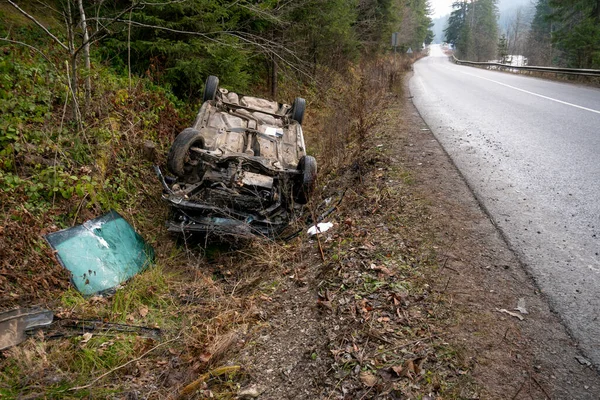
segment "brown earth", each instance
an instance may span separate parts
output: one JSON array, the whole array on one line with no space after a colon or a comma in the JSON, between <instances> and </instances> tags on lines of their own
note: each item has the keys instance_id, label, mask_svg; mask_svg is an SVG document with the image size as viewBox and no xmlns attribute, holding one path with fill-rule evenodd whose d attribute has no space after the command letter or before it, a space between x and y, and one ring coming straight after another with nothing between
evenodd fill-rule
<instances>
[{"instance_id":1,"label":"brown earth","mask_svg":"<svg viewBox=\"0 0 600 400\"><path fill-rule=\"evenodd\" d=\"M155 398L351 399L600 399L600 386L596 372L586 365L573 341L473 195L412 104L406 88L375 97L370 81L361 79L360 88L346 88L348 96L363 96L351 112L341 100L340 115L333 115L328 125L347 132L366 132L364 136L325 138L338 146L344 142L348 155L335 152L326 140L330 158L339 157L320 172L322 189L314 198L331 200L314 206L314 215L336 208L325 220L335 224L331 230L309 239L304 233L289 243L261 241L232 248L214 249L204 243L198 249L187 243L178 249L159 223L140 230L148 237L153 237L159 265L135 277L112 297L83 299L68 287L65 273L59 268L45 268L40 285L47 288L34 298L58 299L41 304L63 317L161 327L163 340L99 332L82 341L81 332L56 338L37 336L0 354L0 390L12 385L9 393L24 397ZM6 303L32 301L21 293L32 291L31 276L7 269L20 292L6 293ZM161 218L160 187L150 182L144 204ZM50 251L26 259L23 264L52 265ZM38 235L25 231L30 240L9 249L23 253L38 242ZM363 124L344 128L340 121L357 119ZM13 234L23 217L0 233ZM338 159L358 160L340 169ZM79 364L81 356L91 354L89 364ZM326 154L321 156L319 165L327 165ZM527 314L515 310L520 302ZM307 132L320 132L307 124Z\"/></svg>"},{"instance_id":2,"label":"brown earth","mask_svg":"<svg viewBox=\"0 0 600 400\"><path fill-rule=\"evenodd\" d=\"M283 276L279 286L263 305L263 322L248 335L245 348L228 362L242 365L247 373L240 393L265 399L461 398L472 399L600 399L600 386L597 373L576 359L580 356L577 347L530 278L412 104L405 88L404 94L389 95L375 134L366 141L364 161L340 173L324 190L327 194L347 190L338 211L327 218L335 227L305 245L306 256ZM518 304L526 308L527 314L515 310Z\"/></svg>"}]
</instances>

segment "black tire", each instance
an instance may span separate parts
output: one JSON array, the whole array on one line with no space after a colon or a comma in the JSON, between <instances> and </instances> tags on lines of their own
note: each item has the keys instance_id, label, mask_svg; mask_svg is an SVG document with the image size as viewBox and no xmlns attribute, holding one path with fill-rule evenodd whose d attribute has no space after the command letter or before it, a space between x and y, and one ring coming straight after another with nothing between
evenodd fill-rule
<instances>
[{"instance_id":1,"label":"black tire","mask_svg":"<svg viewBox=\"0 0 600 400\"><path fill-rule=\"evenodd\" d=\"M303 156L300 160L297 169L302 172L301 180L302 178L301 184L297 185L295 196L295 201L300 204L306 204L309 200L314 190L317 177L317 163L315 158L311 156Z\"/></svg>"},{"instance_id":2,"label":"black tire","mask_svg":"<svg viewBox=\"0 0 600 400\"><path fill-rule=\"evenodd\" d=\"M187 128L178 134L169 151L167 163L169 169L179 177L184 177L191 172L189 163L191 160L189 151L191 147L197 147L204 148L204 139L200 133L200 132L192 128Z\"/></svg>"},{"instance_id":3,"label":"black tire","mask_svg":"<svg viewBox=\"0 0 600 400\"><path fill-rule=\"evenodd\" d=\"M306 102L304 98L297 97L294 101L294 103L292 109L292 119L296 121L301 125L302 125L303 120L306 107Z\"/></svg>"},{"instance_id":4,"label":"black tire","mask_svg":"<svg viewBox=\"0 0 600 400\"><path fill-rule=\"evenodd\" d=\"M218 89L219 83L219 79L215 76L210 75L206 80L203 95L203 102L213 100L215 100Z\"/></svg>"}]
</instances>

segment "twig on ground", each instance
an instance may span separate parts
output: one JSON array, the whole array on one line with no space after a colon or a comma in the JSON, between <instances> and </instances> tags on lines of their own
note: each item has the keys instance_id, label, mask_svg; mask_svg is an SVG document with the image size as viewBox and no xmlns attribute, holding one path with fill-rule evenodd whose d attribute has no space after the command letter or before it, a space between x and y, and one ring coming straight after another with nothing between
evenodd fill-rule
<instances>
[{"instance_id":1,"label":"twig on ground","mask_svg":"<svg viewBox=\"0 0 600 400\"><path fill-rule=\"evenodd\" d=\"M541 390L547 398L549 400L551 400L551 398L550 396L542 386L533 375L530 374L531 379L534 381L534 382Z\"/></svg>"},{"instance_id":2,"label":"twig on ground","mask_svg":"<svg viewBox=\"0 0 600 400\"><path fill-rule=\"evenodd\" d=\"M525 379L519 389L512 398L512 400L515 400L518 396L522 390L525 385L527 381L527 378L526 381Z\"/></svg>"},{"instance_id":3,"label":"twig on ground","mask_svg":"<svg viewBox=\"0 0 600 400\"><path fill-rule=\"evenodd\" d=\"M345 376L338 381L333 389L330 393L328 397L327 396L327 400L330 400L333 395L340 384L345 378Z\"/></svg>"},{"instance_id":4,"label":"twig on ground","mask_svg":"<svg viewBox=\"0 0 600 400\"><path fill-rule=\"evenodd\" d=\"M503 336L503 337L499 343L500 344L506 340L508 332L510 329L510 327L507 327L507 328Z\"/></svg>"},{"instance_id":5,"label":"twig on ground","mask_svg":"<svg viewBox=\"0 0 600 400\"><path fill-rule=\"evenodd\" d=\"M372 387L371 386L359 400L363 400L371 391L374 388Z\"/></svg>"},{"instance_id":6,"label":"twig on ground","mask_svg":"<svg viewBox=\"0 0 600 400\"><path fill-rule=\"evenodd\" d=\"M313 221L317 230L316 236L318 245L320 252L321 257L323 262L325 262L324 251L323 253L322 245L320 239L320 235L319 237L320 232L318 227L318 223L316 221L315 212L314 208L310 207L310 210Z\"/></svg>"},{"instance_id":7,"label":"twig on ground","mask_svg":"<svg viewBox=\"0 0 600 400\"><path fill-rule=\"evenodd\" d=\"M179 339L180 335L175 338L169 340L165 342L159 344L144 353L140 356L125 363L119 366L114 368L91 381L89 384L83 386L79 386L67 389L69 391L73 391L80 390L88 388L92 386L100 380L116 371L125 367L130 364L138 361L145 357L148 354L161 347L162 347Z\"/></svg>"},{"instance_id":8,"label":"twig on ground","mask_svg":"<svg viewBox=\"0 0 600 400\"><path fill-rule=\"evenodd\" d=\"M442 292L446 292L447 289L449 285L451 278L449 277Z\"/></svg>"},{"instance_id":9,"label":"twig on ground","mask_svg":"<svg viewBox=\"0 0 600 400\"><path fill-rule=\"evenodd\" d=\"M459 274L461 273L455 269L452 268L447 266L447 263L450 257L451 256L446 256L446 257L442 266L440 270L440 272L444 270L446 268L450 269L450 270ZM448 248L447 252L448 251L452 248L455 243L457 239L455 238L452 242Z\"/></svg>"},{"instance_id":10,"label":"twig on ground","mask_svg":"<svg viewBox=\"0 0 600 400\"><path fill-rule=\"evenodd\" d=\"M184 398L188 395L192 393L204 382L211 377L215 377L236 372L240 369L240 366L224 366L215 369L206 373L201 375L199 378L187 385L181 390L179 394L178 399Z\"/></svg>"}]
</instances>

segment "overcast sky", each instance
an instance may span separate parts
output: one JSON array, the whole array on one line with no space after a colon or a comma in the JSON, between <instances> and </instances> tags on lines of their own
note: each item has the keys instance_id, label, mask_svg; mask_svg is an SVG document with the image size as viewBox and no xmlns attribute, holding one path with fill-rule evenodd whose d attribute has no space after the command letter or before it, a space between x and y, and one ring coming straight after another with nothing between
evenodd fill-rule
<instances>
[{"instance_id":1,"label":"overcast sky","mask_svg":"<svg viewBox=\"0 0 600 400\"><path fill-rule=\"evenodd\" d=\"M451 11L451 7L452 3L457 0L430 0L430 2L432 10L432 18L436 18L450 13Z\"/></svg>"}]
</instances>

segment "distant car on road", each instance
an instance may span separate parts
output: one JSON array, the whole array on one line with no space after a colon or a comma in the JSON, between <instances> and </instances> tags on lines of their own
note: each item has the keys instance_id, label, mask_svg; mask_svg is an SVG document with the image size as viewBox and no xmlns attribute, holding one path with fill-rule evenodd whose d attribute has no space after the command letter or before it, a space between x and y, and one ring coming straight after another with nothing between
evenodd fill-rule
<instances>
[{"instance_id":1,"label":"distant car on road","mask_svg":"<svg viewBox=\"0 0 600 400\"><path fill-rule=\"evenodd\" d=\"M167 224L169 231L185 233L194 232L211 233L246 237L255 235L276 236L287 227L296 211L300 210L312 194L317 174L317 164L314 157L307 155L302 128L306 103L303 98L296 98L291 105L256 97L238 94L219 87L219 79L210 75L206 81L203 97L203 103L192 126L184 130L176 137L169 151L167 167L177 177L164 179L158 170L164 189L163 199L170 205L171 214Z\"/></svg>"}]
</instances>

